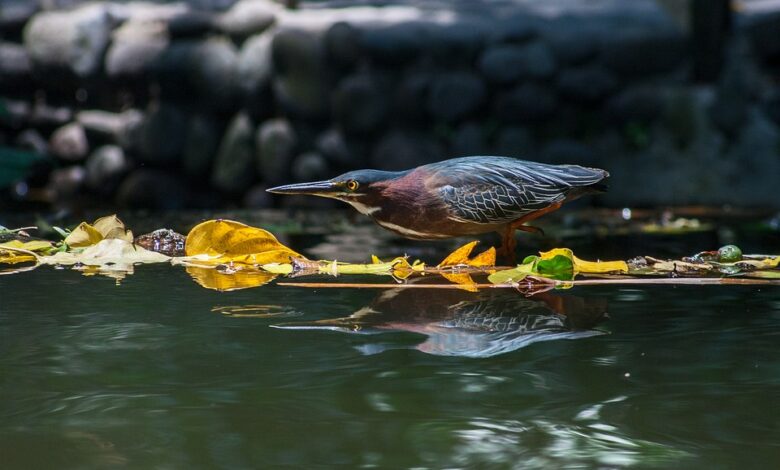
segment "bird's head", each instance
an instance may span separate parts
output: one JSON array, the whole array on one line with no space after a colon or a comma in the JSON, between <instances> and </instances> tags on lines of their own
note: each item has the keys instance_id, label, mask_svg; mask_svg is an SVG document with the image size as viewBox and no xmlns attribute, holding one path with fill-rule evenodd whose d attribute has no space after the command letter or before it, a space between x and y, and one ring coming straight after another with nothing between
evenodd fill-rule
<instances>
[{"instance_id":1,"label":"bird's head","mask_svg":"<svg viewBox=\"0 0 780 470\"><path fill-rule=\"evenodd\" d=\"M313 182L292 184L270 188L268 192L279 194L304 194L337 199L348 203L364 214L371 214L381 209L376 203L381 198L380 193L382 189L386 188L388 182L401 176L406 172L393 172L374 170L356 170L341 175L328 180Z\"/></svg>"}]
</instances>

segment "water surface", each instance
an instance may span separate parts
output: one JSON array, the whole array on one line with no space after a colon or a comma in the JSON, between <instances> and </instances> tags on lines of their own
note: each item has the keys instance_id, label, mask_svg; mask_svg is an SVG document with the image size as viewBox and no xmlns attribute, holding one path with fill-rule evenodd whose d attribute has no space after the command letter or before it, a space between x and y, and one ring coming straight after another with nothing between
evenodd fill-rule
<instances>
[{"instance_id":1,"label":"water surface","mask_svg":"<svg viewBox=\"0 0 780 470\"><path fill-rule=\"evenodd\" d=\"M118 286L112 279L47 268L0 279L0 454L3 468L256 468L285 465L305 468L325 464L389 468L550 468L569 467L778 468L780 459L780 292L777 288L727 287L580 288L527 299L510 290L491 292L305 289L274 285L226 293L202 289L181 267L141 266Z\"/></svg>"}]
</instances>

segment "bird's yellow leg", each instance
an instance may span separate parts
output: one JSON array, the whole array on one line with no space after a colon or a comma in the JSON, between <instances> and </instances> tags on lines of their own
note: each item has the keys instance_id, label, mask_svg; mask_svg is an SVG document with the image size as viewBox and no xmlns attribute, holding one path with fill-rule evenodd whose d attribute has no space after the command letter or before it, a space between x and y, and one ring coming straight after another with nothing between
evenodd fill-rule
<instances>
[{"instance_id":1,"label":"bird's yellow leg","mask_svg":"<svg viewBox=\"0 0 780 470\"><path fill-rule=\"evenodd\" d=\"M531 213L509 224L503 235L502 246L500 250L501 254L507 258L514 265L516 258L516 247L517 243L515 237L515 231L517 230L544 235L543 230L537 227L525 225L524 224L534 220L546 214L554 211L560 208L562 204L561 202L556 202L545 208Z\"/></svg>"}]
</instances>

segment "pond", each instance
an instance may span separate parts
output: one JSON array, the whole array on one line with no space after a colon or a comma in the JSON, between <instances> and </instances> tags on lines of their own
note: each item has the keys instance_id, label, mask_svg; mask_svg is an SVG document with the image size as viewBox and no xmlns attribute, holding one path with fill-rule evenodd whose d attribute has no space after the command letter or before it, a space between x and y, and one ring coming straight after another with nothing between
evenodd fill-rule
<instances>
[{"instance_id":1,"label":"pond","mask_svg":"<svg viewBox=\"0 0 780 470\"><path fill-rule=\"evenodd\" d=\"M375 289L306 289L272 284L253 289L219 292L202 288L179 266L142 265L118 285L113 279L46 267L0 279L0 450L3 468L259 468L275 466L311 467L325 465L392 468L546 468L579 467L777 468L780 464L780 289L769 286L597 286L550 292L529 299L510 289L484 291ZM612 240L581 244L579 252L631 256L655 247L682 257L705 248L697 235L658 242L650 239ZM311 251L355 256L355 246L303 237ZM764 251L779 252L779 248L762 244Z\"/></svg>"}]
</instances>

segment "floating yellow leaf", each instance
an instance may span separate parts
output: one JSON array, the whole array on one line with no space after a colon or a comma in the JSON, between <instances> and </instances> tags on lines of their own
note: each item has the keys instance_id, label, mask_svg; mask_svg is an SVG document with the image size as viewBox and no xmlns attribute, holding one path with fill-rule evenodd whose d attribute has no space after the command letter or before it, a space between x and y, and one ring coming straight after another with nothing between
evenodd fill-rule
<instances>
[{"instance_id":1,"label":"floating yellow leaf","mask_svg":"<svg viewBox=\"0 0 780 470\"><path fill-rule=\"evenodd\" d=\"M469 257L474 248L479 242L473 241L462 246L451 253L437 266L440 267L461 265L465 265L477 267L491 266L495 266L496 256L495 248L491 247L482 253L471 258Z\"/></svg>"},{"instance_id":2,"label":"floating yellow leaf","mask_svg":"<svg viewBox=\"0 0 780 470\"><path fill-rule=\"evenodd\" d=\"M13 264L32 261L36 261L37 257L35 252L49 249L53 246L50 242L39 240L34 240L23 242L20 240L12 240L0 244L0 263Z\"/></svg>"},{"instance_id":3,"label":"floating yellow leaf","mask_svg":"<svg viewBox=\"0 0 780 470\"><path fill-rule=\"evenodd\" d=\"M70 247L77 248L92 246L105 239L120 239L132 243L133 239L133 233L127 229L122 221L115 214L97 219L93 224L83 222L65 238L64 243Z\"/></svg>"},{"instance_id":4,"label":"floating yellow leaf","mask_svg":"<svg viewBox=\"0 0 780 470\"><path fill-rule=\"evenodd\" d=\"M283 245L268 231L231 220L209 220L198 225L189 232L185 244L185 252L188 257L199 257L198 261L203 264L210 265L229 263L235 263L249 265L261 265L275 263L290 263L292 258L307 259L300 254Z\"/></svg>"},{"instance_id":5,"label":"floating yellow leaf","mask_svg":"<svg viewBox=\"0 0 780 470\"><path fill-rule=\"evenodd\" d=\"M572 260L573 266L574 274L581 273L599 274L615 272L619 272L628 273L628 266L626 262L621 260L617 261L585 261L574 256L572 250L565 248L556 248L546 252L540 252L540 259L544 260L551 259L558 255L563 256Z\"/></svg>"}]
</instances>

